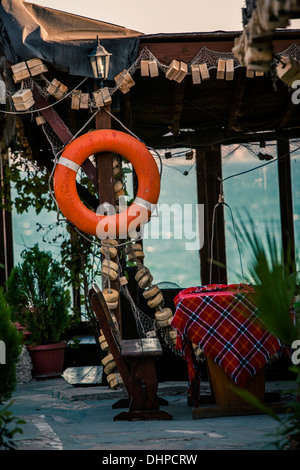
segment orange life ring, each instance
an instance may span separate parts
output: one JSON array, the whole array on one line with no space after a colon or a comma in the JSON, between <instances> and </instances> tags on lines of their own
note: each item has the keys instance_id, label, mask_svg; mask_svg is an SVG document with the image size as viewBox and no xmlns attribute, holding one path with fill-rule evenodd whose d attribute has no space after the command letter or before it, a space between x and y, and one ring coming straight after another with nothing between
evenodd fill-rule
<instances>
[{"instance_id":1,"label":"orange life ring","mask_svg":"<svg viewBox=\"0 0 300 470\"><path fill-rule=\"evenodd\" d=\"M103 129L89 132L79 137L68 145L62 154L57 163L54 175L54 190L57 203L64 216L85 234L96 235L100 238L112 237L127 238L131 226L139 222L143 224L149 221L152 211L158 200L160 191L160 177L157 165L153 157L145 145L135 138L123 132L110 129ZM133 165L138 179L138 190L135 200L128 208L119 214L109 215L98 214L90 210L81 202L76 189L76 175L84 161L90 156L103 152L112 152L123 156ZM114 233L111 232L114 227Z\"/></svg>"}]
</instances>

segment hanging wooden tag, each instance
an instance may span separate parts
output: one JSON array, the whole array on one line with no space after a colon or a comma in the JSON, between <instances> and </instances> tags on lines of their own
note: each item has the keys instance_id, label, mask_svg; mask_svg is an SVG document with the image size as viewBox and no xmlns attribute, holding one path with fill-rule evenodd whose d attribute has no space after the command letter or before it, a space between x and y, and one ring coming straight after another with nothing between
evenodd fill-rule
<instances>
[{"instance_id":1,"label":"hanging wooden tag","mask_svg":"<svg viewBox=\"0 0 300 470\"><path fill-rule=\"evenodd\" d=\"M148 63L150 75L153 79L153 77L157 77L159 74L158 66L156 61L154 60L149 60Z\"/></svg>"},{"instance_id":2,"label":"hanging wooden tag","mask_svg":"<svg viewBox=\"0 0 300 470\"><path fill-rule=\"evenodd\" d=\"M210 78L210 76L208 68L206 63L202 63L204 64L199 64L199 68L201 76L202 81L203 80L206 80Z\"/></svg>"},{"instance_id":3,"label":"hanging wooden tag","mask_svg":"<svg viewBox=\"0 0 300 470\"><path fill-rule=\"evenodd\" d=\"M112 98L109 92L109 91L108 87L105 87L101 89L102 98L105 106L111 104L112 100Z\"/></svg>"},{"instance_id":4,"label":"hanging wooden tag","mask_svg":"<svg viewBox=\"0 0 300 470\"><path fill-rule=\"evenodd\" d=\"M61 82L54 78L47 88L47 92L52 96L53 96L57 99L62 99L68 90L68 88L63 84Z\"/></svg>"},{"instance_id":5,"label":"hanging wooden tag","mask_svg":"<svg viewBox=\"0 0 300 470\"><path fill-rule=\"evenodd\" d=\"M28 69L25 61L24 61L17 64L11 66L11 68L13 75L13 79L15 83L18 83L25 79L29 78L30 77L30 73Z\"/></svg>"},{"instance_id":6,"label":"hanging wooden tag","mask_svg":"<svg viewBox=\"0 0 300 470\"><path fill-rule=\"evenodd\" d=\"M116 76L114 78L115 81L122 93L125 94L129 92L131 87L135 85L135 83L131 76L130 75L126 70L122 70L124 71L120 73Z\"/></svg>"},{"instance_id":7,"label":"hanging wooden tag","mask_svg":"<svg viewBox=\"0 0 300 470\"><path fill-rule=\"evenodd\" d=\"M218 60L217 71L216 78L219 79L224 79L225 77L226 60L222 59L220 59Z\"/></svg>"},{"instance_id":8,"label":"hanging wooden tag","mask_svg":"<svg viewBox=\"0 0 300 470\"><path fill-rule=\"evenodd\" d=\"M74 90L71 96L71 109L79 110L80 108L80 96L82 92L81 90Z\"/></svg>"},{"instance_id":9,"label":"hanging wooden tag","mask_svg":"<svg viewBox=\"0 0 300 470\"><path fill-rule=\"evenodd\" d=\"M18 90L12 97L13 102L15 107L17 111L24 111L29 109L35 102L32 93L30 89L24 89L22 90Z\"/></svg>"},{"instance_id":10,"label":"hanging wooden tag","mask_svg":"<svg viewBox=\"0 0 300 470\"><path fill-rule=\"evenodd\" d=\"M43 73L48 71L48 70L47 66L43 63L41 59L38 58L34 58L27 61L26 62L28 68L31 76L36 76Z\"/></svg>"},{"instance_id":11,"label":"hanging wooden tag","mask_svg":"<svg viewBox=\"0 0 300 470\"><path fill-rule=\"evenodd\" d=\"M200 84L201 82L201 78L200 69L198 64L193 64L195 65L191 65L191 69L192 77L193 84Z\"/></svg>"},{"instance_id":12,"label":"hanging wooden tag","mask_svg":"<svg viewBox=\"0 0 300 470\"><path fill-rule=\"evenodd\" d=\"M80 98L80 109L89 109L89 93L81 93Z\"/></svg>"},{"instance_id":13,"label":"hanging wooden tag","mask_svg":"<svg viewBox=\"0 0 300 470\"><path fill-rule=\"evenodd\" d=\"M188 68L187 64L181 61L179 66L179 70L177 74L175 75L174 80L175 81L179 83L181 83L188 72Z\"/></svg>"},{"instance_id":14,"label":"hanging wooden tag","mask_svg":"<svg viewBox=\"0 0 300 470\"><path fill-rule=\"evenodd\" d=\"M225 79L228 80L233 80L234 76L234 63L233 59L229 59L227 60L226 61L226 70Z\"/></svg>"},{"instance_id":15,"label":"hanging wooden tag","mask_svg":"<svg viewBox=\"0 0 300 470\"><path fill-rule=\"evenodd\" d=\"M149 64L148 60L141 60L141 76L148 76L150 75L149 68Z\"/></svg>"},{"instance_id":16,"label":"hanging wooden tag","mask_svg":"<svg viewBox=\"0 0 300 470\"><path fill-rule=\"evenodd\" d=\"M46 123L46 122L45 118L41 115L39 116L38 116L34 119L36 119L36 124L38 125L42 125Z\"/></svg>"},{"instance_id":17,"label":"hanging wooden tag","mask_svg":"<svg viewBox=\"0 0 300 470\"><path fill-rule=\"evenodd\" d=\"M167 79L173 80L179 71L180 64L179 61L178 61L174 59L171 63L165 75Z\"/></svg>"},{"instance_id":18,"label":"hanging wooden tag","mask_svg":"<svg viewBox=\"0 0 300 470\"><path fill-rule=\"evenodd\" d=\"M110 95L108 87L105 87L101 89L96 90L98 91L93 92L93 96L97 107L101 107L109 105L112 101L111 95Z\"/></svg>"}]
</instances>

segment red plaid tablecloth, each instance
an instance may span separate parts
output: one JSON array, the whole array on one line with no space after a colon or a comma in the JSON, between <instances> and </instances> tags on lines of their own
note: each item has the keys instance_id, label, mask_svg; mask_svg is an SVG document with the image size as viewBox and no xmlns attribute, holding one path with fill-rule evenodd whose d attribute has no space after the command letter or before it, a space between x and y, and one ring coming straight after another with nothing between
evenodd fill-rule
<instances>
[{"instance_id":1,"label":"red plaid tablecloth","mask_svg":"<svg viewBox=\"0 0 300 470\"><path fill-rule=\"evenodd\" d=\"M176 348L180 350L187 362L189 379L189 388L196 406L200 403L200 379L199 366L194 359L192 343L198 345L203 351L207 357L213 360L240 386L245 386L251 377L264 367L269 358L280 349L280 341L267 331L257 316L257 309L253 302L254 289L249 286L241 285L210 285L185 289L175 297L174 302L176 309L172 322L172 326L177 329L177 337Z\"/></svg>"}]
</instances>

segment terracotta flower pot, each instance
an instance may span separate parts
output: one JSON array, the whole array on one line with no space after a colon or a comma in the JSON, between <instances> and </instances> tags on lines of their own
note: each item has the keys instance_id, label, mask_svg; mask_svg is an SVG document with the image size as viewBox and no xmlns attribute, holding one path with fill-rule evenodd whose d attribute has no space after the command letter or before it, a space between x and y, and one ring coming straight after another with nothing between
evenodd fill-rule
<instances>
[{"instance_id":1,"label":"terracotta flower pot","mask_svg":"<svg viewBox=\"0 0 300 470\"><path fill-rule=\"evenodd\" d=\"M42 379L43 378L54 378L60 376L63 370L65 354L66 342L61 342L53 344L43 345L32 347L34 346L28 346L28 350L32 361L33 367L33 377Z\"/></svg>"}]
</instances>

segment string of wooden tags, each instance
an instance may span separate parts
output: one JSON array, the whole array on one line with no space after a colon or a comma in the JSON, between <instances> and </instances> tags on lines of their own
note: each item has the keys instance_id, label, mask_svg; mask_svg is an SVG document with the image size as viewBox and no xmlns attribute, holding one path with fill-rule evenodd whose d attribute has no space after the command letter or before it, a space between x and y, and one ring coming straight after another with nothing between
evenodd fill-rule
<instances>
[{"instance_id":1,"label":"string of wooden tags","mask_svg":"<svg viewBox=\"0 0 300 470\"><path fill-rule=\"evenodd\" d=\"M75 90L72 92L71 99L71 109L79 110L80 108L80 99L82 92L81 90Z\"/></svg>"},{"instance_id":2,"label":"string of wooden tags","mask_svg":"<svg viewBox=\"0 0 300 470\"><path fill-rule=\"evenodd\" d=\"M93 92L93 96L97 107L101 107L109 105L112 101L111 95L110 95L108 87L103 87L105 88L99 88L97 91Z\"/></svg>"},{"instance_id":3,"label":"string of wooden tags","mask_svg":"<svg viewBox=\"0 0 300 470\"><path fill-rule=\"evenodd\" d=\"M140 63L141 69L141 76L146 76L155 77L159 76L159 72L158 68L157 61L153 59L154 60L141 60L141 65Z\"/></svg>"},{"instance_id":4,"label":"string of wooden tags","mask_svg":"<svg viewBox=\"0 0 300 470\"><path fill-rule=\"evenodd\" d=\"M79 110L80 109L89 109L89 93L84 93L80 90L75 90L72 92L71 99L71 109Z\"/></svg>"},{"instance_id":5,"label":"string of wooden tags","mask_svg":"<svg viewBox=\"0 0 300 470\"><path fill-rule=\"evenodd\" d=\"M89 109L90 96L89 93L84 93L80 90L73 90L71 97L71 109L77 110L82 109ZM108 105L112 102L112 98L109 92L108 86L103 88L100 88L93 93L93 97L95 102L96 107L103 107Z\"/></svg>"},{"instance_id":6,"label":"string of wooden tags","mask_svg":"<svg viewBox=\"0 0 300 470\"><path fill-rule=\"evenodd\" d=\"M116 76L115 75L114 79L117 85L123 94L125 94L129 92L131 87L132 87L136 84L135 83L130 74L124 69L123 71Z\"/></svg>"},{"instance_id":7,"label":"string of wooden tags","mask_svg":"<svg viewBox=\"0 0 300 470\"><path fill-rule=\"evenodd\" d=\"M13 79L15 83L19 83L26 79L30 78L32 76L36 76L48 71L47 66L43 63L41 59L37 58L34 58L27 61L23 61L11 66L11 68L13 75Z\"/></svg>"},{"instance_id":8,"label":"string of wooden tags","mask_svg":"<svg viewBox=\"0 0 300 470\"><path fill-rule=\"evenodd\" d=\"M192 77L193 84L200 84L202 81L207 80L211 77L210 76L208 68L206 63L201 63L203 64L195 64L191 65L191 69Z\"/></svg>"},{"instance_id":9,"label":"string of wooden tags","mask_svg":"<svg viewBox=\"0 0 300 470\"><path fill-rule=\"evenodd\" d=\"M218 60L216 78L218 79L233 80L234 76L234 64L233 59L223 59L221 58Z\"/></svg>"},{"instance_id":10,"label":"string of wooden tags","mask_svg":"<svg viewBox=\"0 0 300 470\"><path fill-rule=\"evenodd\" d=\"M187 75L188 71L188 67L186 63L185 62L179 61L174 59L171 63L165 75L167 79L173 80L179 83L181 83L185 76Z\"/></svg>"},{"instance_id":11,"label":"string of wooden tags","mask_svg":"<svg viewBox=\"0 0 300 470\"><path fill-rule=\"evenodd\" d=\"M31 108L35 102L32 93L33 92L29 89L21 89L16 92L12 97L12 99L14 103L15 109L18 111L25 111Z\"/></svg>"},{"instance_id":12,"label":"string of wooden tags","mask_svg":"<svg viewBox=\"0 0 300 470\"><path fill-rule=\"evenodd\" d=\"M31 76L37 76L48 71L46 64L45 64L38 58L35 58L28 60L26 63L29 70Z\"/></svg>"},{"instance_id":13,"label":"string of wooden tags","mask_svg":"<svg viewBox=\"0 0 300 470\"><path fill-rule=\"evenodd\" d=\"M52 96L59 100L60 99L64 97L68 90L68 87L63 84L55 78L54 78L47 88L47 92Z\"/></svg>"}]
</instances>

